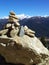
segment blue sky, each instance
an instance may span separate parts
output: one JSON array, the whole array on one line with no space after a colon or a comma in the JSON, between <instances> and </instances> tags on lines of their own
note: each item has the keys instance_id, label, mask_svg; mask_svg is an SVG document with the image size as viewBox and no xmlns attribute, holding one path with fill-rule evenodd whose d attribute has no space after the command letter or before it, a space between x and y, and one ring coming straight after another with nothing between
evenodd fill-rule
<instances>
[{"instance_id":1,"label":"blue sky","mask_svg":"<svg viewBox=\"0 0 49 65\"><path fill-rule=\"evenodd\" d=\"M0 17L8 16L10 11L12 10L17 14L23 14L33 16L42 16L49 15L49 0L0 0Z\"/></svg>"}]
</instances>

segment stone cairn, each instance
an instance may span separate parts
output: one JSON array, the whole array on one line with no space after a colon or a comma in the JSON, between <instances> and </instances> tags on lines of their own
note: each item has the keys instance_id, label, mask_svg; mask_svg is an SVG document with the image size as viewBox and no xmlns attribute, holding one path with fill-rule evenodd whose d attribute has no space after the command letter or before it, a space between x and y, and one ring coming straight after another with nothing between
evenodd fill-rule
<instances>
[{"instance_id":1,"label":"stone cairn","mask_svg":"<svg viewBox=\"0 0 49 65\"><path fill-rule=\"evenodd\" d=\"M22 27L24 26L20 26L19 21L19 20L15 14L14 12L10 12L10 13L9 17L8 22L4 27L4 29L0 31L0 36L3 36L12 37L12 38L16 36L17 35L21 37L24 35L28 35L28 36L32 37L36 36L34 34L35 32L30 29L26 26Z\"/></svg>"}]
</instances>

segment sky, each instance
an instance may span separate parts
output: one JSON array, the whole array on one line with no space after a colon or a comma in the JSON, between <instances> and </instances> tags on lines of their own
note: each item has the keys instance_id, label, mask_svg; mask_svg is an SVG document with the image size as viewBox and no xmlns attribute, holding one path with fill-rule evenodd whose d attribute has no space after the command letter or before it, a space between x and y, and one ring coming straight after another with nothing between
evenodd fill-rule
<instances>
[{"instance_id":1,"label":"sky","mask_svg":"<svg viewBox=\"0 0 49 65\"><path fill-rule=\"evenodd\" d=\"M8 16L10 11L14 11L17 15L22 14L28 15L31 16L47 16L48 15L49 17L49 0L0 0L0 17Z\"/></svg>"}]
</instances>

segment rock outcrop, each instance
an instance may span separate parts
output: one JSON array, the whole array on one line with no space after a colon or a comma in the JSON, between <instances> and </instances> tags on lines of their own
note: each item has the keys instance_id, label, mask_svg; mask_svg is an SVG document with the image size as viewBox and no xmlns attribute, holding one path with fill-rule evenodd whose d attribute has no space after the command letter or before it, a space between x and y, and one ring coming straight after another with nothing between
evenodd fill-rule
<instances>
[{"instance_id":1,"label":"rock outcrop","mask_svg":"<svg viewBox=\"0 0 49 65\"><path fill-rule=\"evenodd\" d=\"M20 26L19 21L18 23L19 20L16 16L14 12L10 12L10 13L9 17L8 22L4 27L4 29L0 31L0 54L5 57L6 61L12 63L16 63L14 64L20 63L26 65L31 65L36 64L34 65L38 64L37 65L41 63L43 62L41 61L47 61L45 59L49 57L49 50L48 52L47 48L45 48L39 39L35 36L35 32L30 29L26 26L22 27L24 26Z\"/></svg>"}]
</instances>

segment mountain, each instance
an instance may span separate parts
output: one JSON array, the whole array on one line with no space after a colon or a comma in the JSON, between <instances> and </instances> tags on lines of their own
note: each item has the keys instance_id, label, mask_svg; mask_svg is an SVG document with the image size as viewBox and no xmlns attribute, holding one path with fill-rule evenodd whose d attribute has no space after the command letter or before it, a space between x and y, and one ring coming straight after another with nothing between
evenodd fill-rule
<instances>
[{"instance_id":1,"label":"mountain","mask_svg":"<svg viewBox=\"0 0 49 65\"><path fill-rule=\"evenodd\" d=\"M43 36L49 37L49 17L32 17L30 18L26 18L22 20L20 20L21 25L27 25L28 27L36 32L36 36L40 37Z\"/></svg>"},{"instance_id":2,"label":"mountain","mask_svg":"<svg viewBox=\"0 0 49 65\"><path fill-rule=\"evenodd\" d=\"M6 19L0 19L0 30L3 29L4 25L8 22L8 19L4 18Z\"/></svg>"},{"instance_id":3,"label":"mountain","mask_svg":"<svg viewBox=\"0 0 49 65\"><path fill-rule=\"evenodd\" d=\"M40 17L36 16L38 17L33 17L20 19L20 21L19 21L21 25L25 26L26 25L31 29L35 31L37 33L35 35L39 37L44 36L49 37L49 17ZM3 29L3 27L8 21L8 19L0 19L0 29Z\"/></svg>"}]
</instances>

